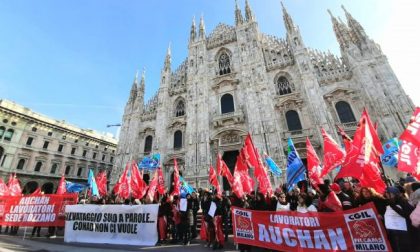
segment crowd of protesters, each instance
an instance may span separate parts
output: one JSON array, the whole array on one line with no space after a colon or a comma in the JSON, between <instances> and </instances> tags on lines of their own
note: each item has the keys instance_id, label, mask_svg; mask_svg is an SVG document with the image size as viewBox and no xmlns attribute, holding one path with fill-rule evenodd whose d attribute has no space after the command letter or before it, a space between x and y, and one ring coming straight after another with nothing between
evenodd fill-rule
<instances>
[{"instance_id":1,"label":"crowd of protesters","mask_svg":"<svg viewBox=\"0 0 420 252\"><path fill-rule=\"evenodd\" d=\"M228 191L224 192L219 197L215 192L205 189L199 189L191 194L183 193L173 196L167 193L158 199L151 200L146 198L129 200L116 197L110 197L99 199L94 197L86 199L82 197L79 201L80 204L159 204L158 219L158 225L159 245L168 243L189 245L192 240L199 237L206 242L205 246L214 250L223 248L232 230L231 221L231 206L262 211L294 211L302 213L313 212L336 212L351 209L372 202L375 206L380 218L384 223L386 211L394 211L406 220L407 231L393 230L387 230L388 238L392 247L393 251L420 251L420 182L415 180L414 177L408 176L388 188L384 194L379 194L369 187L361 187L357 181L340 180L332 183L327 179L315 189L307 185L306 181L301 182L289 192L282 186L276 189L272 196L264 195L258 192L247 194L240 198ZM3 231L0 225L0 232L16 235L19 227L6 227ZM237 243L239 251L250 251L252 246ZM55 237L56 227L48 227L48 237ZM40 236L41 227L33 227L32 236ZM180 210L180 202L183 197L187 201L186 209ZM213 201L216 207L213 215L208 214ZM201 221L197 220L200 214Z\"/></svg>"}]
</instances>

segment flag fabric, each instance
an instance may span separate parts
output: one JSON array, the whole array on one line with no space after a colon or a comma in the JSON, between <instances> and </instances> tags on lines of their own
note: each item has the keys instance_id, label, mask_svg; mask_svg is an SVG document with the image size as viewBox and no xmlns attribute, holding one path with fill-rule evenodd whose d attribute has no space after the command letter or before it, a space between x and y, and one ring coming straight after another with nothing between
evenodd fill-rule
<instances>
[{"instance_id":1,"label":"flag fabric","mask_svg":"<svg viewBox=\"0 0 420 252\"><path fill-rule=\"evenodd\" d=\"M240 155L237 158L237 159L233 176L235 177L237 176L240 178L244 194L245 193L249 193L253 191L254 189L254 183L253 179L249 176L248 169L247 165Z\"/></svg>"},{"instance_id":2,"label":"flag fabric","mask_svg":"<svg viewBox=\"0 0 420 252\"><path fill-rule=\"evenodd\" d=\"M231 187L233 192L237 197L241 199L242 198L244 194L243 187L241 179L241 176L235 173L234 172L235 176L233 178L232 185Z\"/></svg>"},{"instance_id":3,"label":"flag fabric","mask_svg":"<svg viewBox=\"0 0 420 252\"><path fill-rule=\"evenodd\" d=\"M226 177L227 180L230 186L232 187L233 183L233 177L230 171L230 170L226 164L221 157L221 156L219 153L217 157L217 162L216 166L217 170L217 175L223 176Z\"/></svg>"},{"instance_id":4,"label":"flag fabric","mask_svg":"<svg viewBox=\"0 0 420 252\"><path fill-rule=\"evenodd\" d=\"M260 165L258 161L256 153L256 149L253 143L251 135L250 136L249 132L245 140L243 148L241 149L241 153L242 157L245 162L249 167L254 168Z\"/></svg>"},{"instance_id":5,"label":"flag fabric","mask_svg":"<svg viewBox=\"0 0 420 252\"><path fill-rule=\"evenodd\" d=\"M165 192L165 186L164 179L163 175L162 168L159 167L157 171L158 180L158 184L157 189L159 193L159 194L163 195Z\"/></svg>"},{"instance_id":6,"label":"flag fabric","mask_svg":"<svg viewBox=\"0 0 420 252\"><path fill-rule=\"evenodd\" d=\"M367 125L369 129L372 144L375 150L378 155L384 153L382 146L382 144L377 132L377 127L374 126L366 109L365 107L362 113L362 118L364 117L366 120Z\"/></svg>"},{"instance_id":7,"label":"flag fabric","mask_svg":"<svg viewBox=\"0 0 420 252\"><path fill-rule=\"evenodd\" d=\"M323 184L323 182L321 178L321 168L320 161L311 143L309 138L307 136L306 140L307 158L307 162L308 176L311 184L315 186L319 184Z\"/></svg>"},{"instance_id":8,"label":"flag fabric","mask_svg":"<svg viewBox=\"0 0 420 252\"><path fill-rule=\"evenodd\" d=\"M147 191L147 186L143 179L143 175L141 174L139 169L137 163L133 161L131 165L131 178L130 182L131 190L131 196L137 199L142 199L146 193Z\"/></svg>"},{"instance_id":9,"label":"flag fabric","mask_svg":"<svg viewBox=\"0 0 420 252\"><path fill-rule=\"evenodd\" d=\"M264 157L265 161L271 172L273 174L278 177L280 177L282 175L282 171L272 159L271 157L264 153Z\"/></svg>"},{"instance_id":10,"label":"flag fabric","mask_svg":"<svg viewBox=\"0 0 420 252\"><path fill-rule=\"evenodd\" d=\"M180 194L190 194L196 191L195 190L190 184L189 186L188 182L181 176L179 176L180 183L181 185L179 191L180 189Z\"/></svg>"},{"instance_id":11,"label":"flag fabric","mask_svg":"<svg viewBox=\"0 0 420 252\"><path fill-rule=\"evenodd\" d=\"M324 142L324 151L323 168L321 172L320 178L322 178L335 168L343 163L345 158L345 153L329 134L322 128L321 129L321 130Z\"/></svg>"},{"instance_id":12,"label":"flag fabric","mask_svg":"<svg viewBox=\"0 0 420 252\"><path fill-rule=\"evenodd\" d=\"M346 153L349 153L352 147L352 145L351 147L353 141L340 126L337 126L339 130L339 132L342 138L344 145Z\"/></svg>"},{"instance_id":13,"label":"flag fabric","mask_svg":"<svg viewBox=\"0 0 420 252\"><path fill-rule=\"evenodd\" d=\"M402 140L400 148L398 155L398 170L405 172L410 173L419 180L420 180L420 147L407 140Z\"/></svg>"},{"instance_id":14,"label":"flag fabric","mask_svg":"<svg viewBox=\"0 0 420 252\"><path fill-rule=\"evenodd\" d=\"M8 183L9 195L12 196L18 196L22 195L22 190L20 186L20 183L16 176L16 174L10 174L9 180Z\"/></svg>"},{"instance_id":15,"label":"flag fabric","mask_svg":"<svg viewBox=\"0 0 420 252\"><path fill-rule=\"evenodd\" d=\"M379 169L379 156L380 151L377 150L374 141L375 138L370 129L374 127L369 127L369 121L366 113L363 113L355 133L351 147L347 154L344 162L339 172L336 177L337 178L351 177L359 179L363 185L368 185L380 193L384 192L386 186L381 177Z\"/></svg>"},{"instance_id":16,"label":"flag fabric","mask_svg":"<svg viewBox=\"0 0 420 252\"><path fill-rule=\"evenodd\" d=\"M33 192L29 195L32 196L38 196L43 194L43 192L42 192L40 187L36 187L38 188Z\"/></svg>"},{"instance_id":17,"label":"flag fabric","mask_svg":"<svg viewBox=\"0 0 420 252\"><path fill-rule=\"evenodd\" d=\"M153 178L149 184L148 192L147 193L146 198L152 202L153 202L157 189L158 185L158 175L157 171L156 171L153 177Z\"/></svg>"},{"instance_id":18,"label":"flag fabric","mask_svg":"<svg viewBox=\"0 0 420 252\"><path fill-rule=\"evenodd\" d=\"M126 199L130 197L131 191L131 184L130 182L131 176L129 176L130 170L131 169L129 165L129 163L127 163L124 171L120 177L118 181L115 185L113 190L115 194L122 198Z\"/></svg>"},{"instance_id":19,"label":"flag fabric","mask_svg":"<svg viewBox=\"0 0 420 252\"><path fill-rule=\"evenodd\" d=\"M273 192L271 182L266 167L265 167L261 158L258 152L256 152L256 156L258 161L259 161L259 165L255 167L254 174L258 182L258 190L265 195L269 194L270 198Z\"/></svg>"},{"instance_id":20,"label":"flag fabric","mask_svg":"<svg viewBox=\"0 0 420 252\"><path fill-rule=\"evenodd\" d=\"M9 196L9 190L7 186L4 181L0 178L0 196Z\"/></svg>"},{"instance_id":21,"label":"flag fabric","mask_svg":"<svg viewBox=\"0 0 420 252\"><path fill-rule=\"evenodd\" d=\"M142 160L138 165L139 168L142 169L153 170L159 168L160 164L160 154L153 154L153 155L149 157L150 156L145 156Z\"/></svg>"},{"instance_id":22,"label":"flag fabric","mask_svg":"<svg viewBox=\"0 0 420 252\"><path fill-rule=\"evenodd\" d=\"M172 195L180 195L180 187L181 187L179 171L176 159L174 157L174 164L173 181L173 190L171 194Z\"/></svg>"},{"instance_id":23,"label":"flag fabric","mask_svg":"<svg viewBox=\"0 0 420 252\"><path fill-rule=\"evenodd\" d=\"M391 167L397 167L398 160L399 144L398 139L396 138L392 138L386 142L383 146L384 152L385 153L381 155L381 161L384 166Z\"/></svg>"},{"instance_id":24,"label":"flag fabric","mask_svg":"<svg viewBox=\"0 0 420 252\"><path fill-rule=\"evenodd\" d=\"M88 177L88 181L87 184L89 188L89 191L92 197L93 196L100 197L98 187L96 183L96 182L93 171L92 169L89 169Z\"/></svg>"},{"instance_id":25,"label":"flag fabric","mask_svg":"<svg viewBox=\"0 0 420 252\"><path fill-rule=\"evenodd\" d=\"M216 189L217 193L217 195L221 197L222 194L219 182L215 171L212 165L210 165L209 174L209 181L212 186Z\"/></svg>"},{"instance_id":26,"label":"flag fabric","mask_svg":"<svg viewBox=\"0 0 420 252\"><path fill-rule=\"evenodd\" d=\"M86 185L77 183L69 182L71 181L66 181L66 191L69 193L79 193L83 191L86 187Z\"/></svg>"},{"instance_id":27,"label":"flag fabric","mask_svg":"<svg viewBox=\"0 0 420 252\"><path fill-rule=\"evenodd\" d=\"M291 191L296 184L300 181L305 180L305 167L301 159L294 146L293 142L289 137L288 142L288 153L287 168L286 172L287 176L287 187L288 191Z\"/></svg>"},{"instance_id":28,"label":"flag fabric","mask_svg":"<svg viewBox=\"0 0 420 252\"><path fill-rule=\"evenodd\" d=\"M66 187L66 183L65 178L66 177L62 176L59 182L58 187L56 193L57 194L65 194L67 192Z\"/></svg>"},{"instance_id":29,"label":"flag fabric","mask_svg":"<svg viewBox=\"0 0 420 252\"><path fill-rule=\"evenodd\" d=\"M105 171L104 170L98 173L97 174L95 178L98 188L99 193L101 197L103 197L107 195L107 175Z\"/></svg>"},{"instance_id":30,"label":"flag fabric","mask_svg":"<svg viewBox=\"0 0 420 252\"><path fill-rule=\"evenodd\" d=\"M406 142L410 142L414 145L420 147L420 107L416 107L416 108L412 116L406 129L402 134L400 137L401 140L405 140Z\"/></svg>"}]
</instances>

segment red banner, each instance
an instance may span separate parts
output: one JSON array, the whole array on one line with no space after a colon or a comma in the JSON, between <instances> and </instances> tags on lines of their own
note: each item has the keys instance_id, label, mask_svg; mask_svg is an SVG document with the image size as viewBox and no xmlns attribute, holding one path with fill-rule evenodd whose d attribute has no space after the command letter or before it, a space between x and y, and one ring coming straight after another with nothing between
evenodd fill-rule
<instances>
[{"instance_id":1,"label":"red banner","mask_svg":"<svg viewBox=\"0 0 420 252\"><path fill-rule=\"evenodd\" d=\"M64 226L65 222L65 205L72 205L77 203L77 194L63 194L61 195L53 194L48 195L24 196L0 197L0 225L13 226Z\"/></svg>"},{"instance_id":2,"label":"red banner","mask_svg":"<svg viewBox=\"0 0 420 252\"><path fill-rule=\"evenodd\" d=\"M387 239L385 231L373 204L369 203L361 207L342 212L328 213L300 213L288 211L275 212L259 211L237 208L232 208L232 215L234 231L234 239L236 243L244 244L282 251L391 251L390 245Z\"/></svg>"}]
</instances>

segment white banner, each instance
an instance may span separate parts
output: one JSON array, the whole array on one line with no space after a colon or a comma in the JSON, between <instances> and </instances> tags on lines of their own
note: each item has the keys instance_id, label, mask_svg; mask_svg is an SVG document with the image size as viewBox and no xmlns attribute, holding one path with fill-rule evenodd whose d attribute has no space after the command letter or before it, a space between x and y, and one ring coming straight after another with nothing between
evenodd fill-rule
<instances>
[{"instance_id":1,"label":"white banner","mask_svg":"<svg viewBox=\"0 0 420 252\"><path fill-rule=\"evenodd\" d=\"M66 211L65 233L64 242L71 242L121 244L131 245L154 246L158 240L157 225L158 204L144 205L89 205L66 205Z\"/></svg>"}]
</instances>

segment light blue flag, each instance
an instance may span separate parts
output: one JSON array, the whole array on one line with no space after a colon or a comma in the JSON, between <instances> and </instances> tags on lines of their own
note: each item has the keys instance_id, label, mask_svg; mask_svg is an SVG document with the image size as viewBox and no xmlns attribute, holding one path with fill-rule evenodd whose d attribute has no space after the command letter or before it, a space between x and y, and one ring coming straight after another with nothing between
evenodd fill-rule
<instances>
[{"instance_id":1,"label":"light blue flag","mask_svg":"<svg viewBox=\"0 0 420 252\"><path fill-rule=\"evenodd\" d=\"M66 181L66 188L67 192L72 193L79 193L83 191L86 187L86 185L77 183L69 182L71 181Z\"/></svg>"},{"instance_id":2,"label":"light blue flag","mask_svg":"<svg viewBox=\"0 0 420 252\"><path fill-rule=\"evenodd\" d=\"M381 160L384 166L391 167L397 167L398 161L399 143L397 138L393 138L389 140L383 145L384 153L385 154L381 155Z\"/></svg>"},{"instance_id":3,"label":"light blue flag","mask_svg":"<svg viewBox=\"0 0 420 252\"><path fill-rule=\"evenodd\" d=\"M196 191L195 190L195 189L189 185L187 181L184 180L182 176L180 176L181 187L180 189L181 195L184 194L190 194Z\"/></svg>"},{"instance_id":4,"label":"light blue flag","mask_svg":"<svg viewBox=\"0 0 420 252\"><path fill-rule=\"evenodd\" d=\"M92 170L93 169L89 169L88 180L88 184L87 184L90 190L91 195L99 197L99 192L94 175L94 174Z\"/></svg>"},{"instance_id":5,"label":"light blue flag","mask_svg":"<svg viewBox=\"0 0 420 252\"><path fill-rule=\"evenodd\" d=\"M280 177L282 175L282 171L281 170L271 158L271 157L265 154L265 160L267 164L267 165L272 173L276 176Z\"/></svg>"},{"instance_id":6,"label":"light blue flag","mask_svg":"<svg viewBox=\"0 0 420 252\"><path fill-rule=\"evenodd\" d=\"M288 142L288 148L287 169L286 171L287 175L287 181L288 191L291 191L293 188L298 182L306 179L305 173L306 169L302 161L297 152L291 139L289 137Z\"/></svg>"},{"instance_id":7,"label":"light blue flag","mask_svg":"<svg viewBox=\"0 0 420 252\"><path fill-rule=\"evenodd\" d=\"M139 169L144 169L151 170L159 168L160 162L160 154L153 154L151 157L147 156L142 159L142 160L138 165Z\"/></svg>"}]
</instances>

